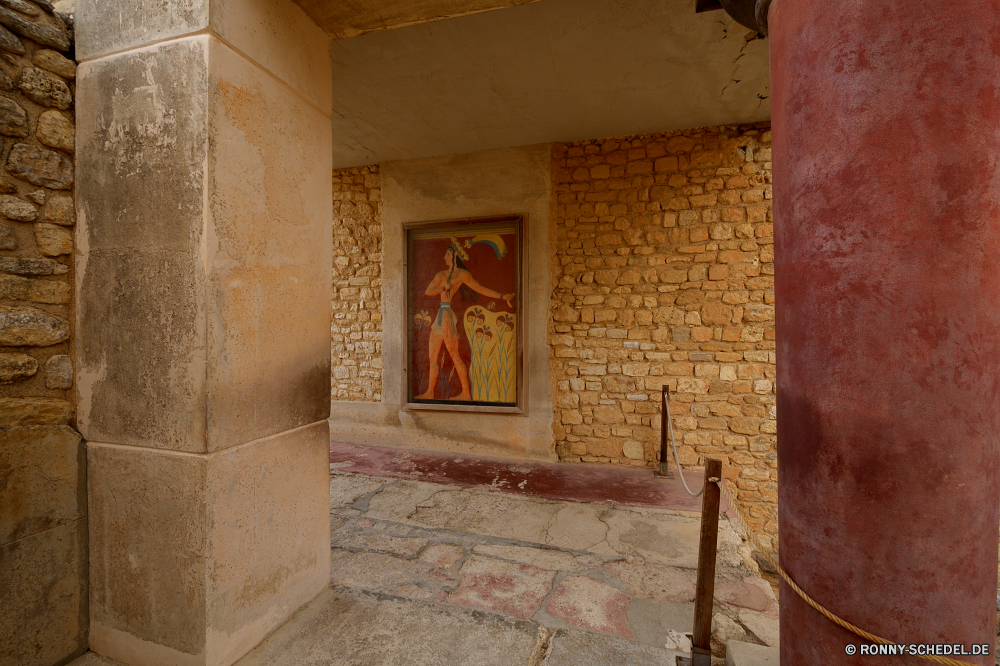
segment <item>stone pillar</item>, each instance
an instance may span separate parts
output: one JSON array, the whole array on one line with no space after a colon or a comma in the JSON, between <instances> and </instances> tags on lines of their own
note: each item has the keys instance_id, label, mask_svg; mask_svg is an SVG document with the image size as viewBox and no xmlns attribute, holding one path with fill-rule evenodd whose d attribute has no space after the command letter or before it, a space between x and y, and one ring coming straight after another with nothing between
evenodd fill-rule
<instances>
[{"instance_id":1,"label":"stone pillar","mask_svg":"<svg viewBox=\"0 0 1000 666\"><path fill-rule=\"evenodd\" d=\"M1000 431L1000 223L1000 36L994 24L995 0L958 0L934 10L927 3L880 0L847 3L824 0L774 0L769 15L773 125L777 332L780 539L782 563L802 588L832 612L873 633L901 643L993 643L998 529L998 435ZM784 664L857 664L864 658L847 656L844 646L861 640L811 610L783 583L781 594L781 657ZM972 663L993 664L992 656L963 656ZM910 657L890 663L918 663Z\"/></svg>"},{"instance_id":2,"label":"stone pillar","mask_svg":"<svg viewBox=\"0 0 1000 666\"><path fill-rule=\"evenodd\" d=\"M78 107L78 426L88 441L92 650L129 664L230 665L323 589L329 579L328 451L331 224L331 81L328 37L288 0L132 0L128 2L81 0L77 3Z\"/></svg>"}]
</instances>

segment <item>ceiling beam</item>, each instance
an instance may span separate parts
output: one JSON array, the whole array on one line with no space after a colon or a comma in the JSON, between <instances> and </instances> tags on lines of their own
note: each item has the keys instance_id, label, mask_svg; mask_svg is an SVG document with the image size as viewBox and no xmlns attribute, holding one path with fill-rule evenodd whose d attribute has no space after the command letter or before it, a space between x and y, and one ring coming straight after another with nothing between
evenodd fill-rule
<instances>
[{"instance_id":1,"label":"ceiling beam","mask_svg":"<svg viewBox=\"0 0 1000 666\"><path fill-rule=\"evenodd\" d=\"M293 0L304 10L306 14L334 39L344 38L439 20L532 3L540 0Z\"/></svg>"}]
</instances>

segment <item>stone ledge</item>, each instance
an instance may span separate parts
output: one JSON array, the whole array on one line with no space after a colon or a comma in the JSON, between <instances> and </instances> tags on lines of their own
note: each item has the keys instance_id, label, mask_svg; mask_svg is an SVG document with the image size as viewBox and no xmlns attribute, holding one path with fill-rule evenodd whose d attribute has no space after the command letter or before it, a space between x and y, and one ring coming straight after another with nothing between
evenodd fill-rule
<instances>
[{"instance_id":1,"label":"stone ledge","mask_svg":"<svg viewBox=\"0 0 1000 666\"><path fill-rule=\"evenodd\" d=\"M735 641L730 641L727 646L726 666L779 666L780 650L776 647L768 647Z\"/></svg>"}]
</instances>

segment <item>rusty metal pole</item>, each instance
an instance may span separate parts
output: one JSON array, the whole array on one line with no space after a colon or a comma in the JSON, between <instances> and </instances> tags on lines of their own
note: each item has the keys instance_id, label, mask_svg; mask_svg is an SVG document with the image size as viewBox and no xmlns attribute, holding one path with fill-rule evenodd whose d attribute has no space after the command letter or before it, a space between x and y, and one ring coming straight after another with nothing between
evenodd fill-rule
<instances>
[{"instance_id":1,"label":"rusty metal pole","mask_svg":"<svg viewBox=\"0 0 1000 666\"><path fill-rule=\"evenodd\" d=\"M668 452L667 433L669 414L669 386L662 384L661 393L661 403L660 454L658 471L654 473L654 477L665 478L673 478L673 474L668 468Z\"/></svg>"},{"instance_id":2,"label":"rusty metal pole","mask_svg":"<svg viewBox=\"0 0 1000 666\"><path fill-rule=\"evenodd\" d=\"M689 661L678 656L677 663L693 666L711 666L711 639L715 574L718 537L718 528L721 490L717 484L722 475L722 464L720 460L706 459L705 482L702 511L693 631L692 636L692 655Z\"/></svg>"}]
</instances>

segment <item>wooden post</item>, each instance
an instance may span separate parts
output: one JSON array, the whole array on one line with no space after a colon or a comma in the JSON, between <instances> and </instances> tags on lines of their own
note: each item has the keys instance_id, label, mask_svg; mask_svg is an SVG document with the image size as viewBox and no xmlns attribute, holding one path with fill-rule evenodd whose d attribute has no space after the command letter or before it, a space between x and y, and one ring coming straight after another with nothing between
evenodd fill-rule
<instances>
[{"instance_id":1,"label":"wooden post","mask_svg":"<svg viewBox=\"0 0 1000 666\"><path fill-rule=\"evenodd\" d=\"M722 478L722 464L720 460L708 459L706 461L697 576L694 624L692 638L692 666L711 666L711 640L715 575L718 538L718 528L721 488L715 483Z\"/></svg>"}]
</instances>

